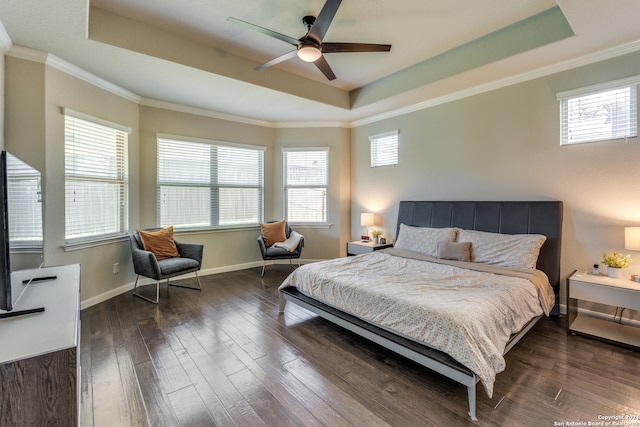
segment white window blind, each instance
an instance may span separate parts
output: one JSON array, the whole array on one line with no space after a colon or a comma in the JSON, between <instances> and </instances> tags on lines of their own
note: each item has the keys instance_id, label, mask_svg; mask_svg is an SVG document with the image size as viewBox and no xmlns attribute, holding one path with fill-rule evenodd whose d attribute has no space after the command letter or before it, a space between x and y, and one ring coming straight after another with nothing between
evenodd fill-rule
<instances>
[{"instance_id":1,"label":"white window blind","mask_svg":"<svg viewBox=\"0 0 640 427\"><path fill-rule=\"evenodd\" d=\"M627 84L621 86L613 87L609 84L604 87L593 87L562 93L557 95L560 102L561 124L561 145L567 145L597 141L629 138L637 136L637 84Z\"/></svg>"},{"instance_id":2,"label":"white window blind","mask_svg":"<svg viewBox=\"0 0 640 427\"><path fill-rule=\"evenodd\" d=\"M68 244L87 242L115 237L127 233L128 225L128 129L99 120L91 121L77 116L65 111L65 239Z\"/></svg>"},{"instance_id":3,"label":"white window blind","mask_svg":"<svg viewBox=\"0 0 640 427\"><path fill-rule=\"evenodd\" d=\"M21 249L42 248L43 237L42 232L42 216L41 183L40 173L36 170L11 154L7 153L7 189L9 228L11 249Z\"/></svg>"},{"instance_id":4,"label":"white window blind","mask_svg":"<svg viewBox=\"0 0 640 427\"><path fill-rule=\"evenodd\" d=\"M393 131L369 137L371 154L370 155L371 167L378 167L398 164L398 130Z\"/></svg>"},{"instance_id":5,"label":"white window blind","mask_svg":"<svg viewBox=\"0 0 640 427\"><path fill-rule=\"evenodd\" d=\"M296 223L325 223L327 219L327 196L328 174L328 148L321 149L299 150L285 150L283 156L284 172L283 170L284 181L285 215L288 222Z\"/></svg>"},{"instance_id":6,"label":"white window blind","mask_svg":"<svg viewBox=\"0 0 640 427\"><path fill-rule=\"evenodd\" d=\"M177 228L201 228L255 225L263 220L264 190L263 166L264 160L264 147L257 147L188 140L180 140L163 137L158 137L158 224L163 227L171 225Z\"/></svg>"}]
</instances>

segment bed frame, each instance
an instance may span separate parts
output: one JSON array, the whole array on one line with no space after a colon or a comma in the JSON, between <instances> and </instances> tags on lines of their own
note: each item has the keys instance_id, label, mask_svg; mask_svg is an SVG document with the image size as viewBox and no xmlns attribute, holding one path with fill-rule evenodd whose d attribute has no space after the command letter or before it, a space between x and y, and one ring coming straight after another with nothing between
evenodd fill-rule
<instances>
[{"instance_id":1,"label":"bed frame","mask_svg":"<svg viewBox=\"0 0 640 427\"><path fill-rule=\"evenodd\" d=\"M398 235L400 224L438 228L453 227L507 234L542 234L548 237L541 249L536 267L547 274L556 295L556 304L551 314L558 314L558 300L560 277L560 260L563 206L560 201L484 202L450 201L401 201L399 207L396 235ZM425 345L398 335L307 296L291 286L280 291L280 312L283 312L287 301L293 302L346 329L466 386L468 391L469 415L472 420L476 420L476 385L478 381L476 374L445 353L431 348ZM505 354L532 328L540 317L531 320L519 333L513 335L505 348Z\"/></svg>"}]
</instances>

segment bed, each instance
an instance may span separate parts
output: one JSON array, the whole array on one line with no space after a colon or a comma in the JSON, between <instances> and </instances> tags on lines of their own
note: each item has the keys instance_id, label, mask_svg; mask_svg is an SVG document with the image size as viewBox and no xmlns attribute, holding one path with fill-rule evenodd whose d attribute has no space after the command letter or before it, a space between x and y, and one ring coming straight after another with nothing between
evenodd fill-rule
<instances>
[{"instance_id":1,"label":"bed","mask_svg":"<svg viewBox=\"0 0 640 427\"><path fill-rule=\"evenodd\" d=\"M426 201L402 201L399 205L395 248L356 256L308 264L297 269L280 286L280 312L284 311L286 302L295 303L345 328L466 386L468 391L469 417L476 420L476 385L479 381L491 397L495 374L505 369L503 356L532 328L542 315L557 314L560 276L560 253L562 218L562 203L558 201L506 202Z\"/></svg>"}]
</instances>

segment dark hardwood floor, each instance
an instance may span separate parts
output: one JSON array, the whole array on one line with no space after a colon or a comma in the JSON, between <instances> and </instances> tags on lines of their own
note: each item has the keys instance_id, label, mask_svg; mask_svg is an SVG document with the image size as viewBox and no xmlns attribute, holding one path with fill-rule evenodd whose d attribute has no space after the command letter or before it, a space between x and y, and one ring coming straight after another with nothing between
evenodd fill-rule
<instances>
[{"instance_id":1,"label":"dark hardwood floor","mask_svg":"<svg viewBox=\"0 0 640 427\"><path fill-rule=\"evenodd\" d=\"M497 376L492 399L478 386L478 422L469 421L466 388L389 352L289 303L284 316L278 313L277 287L289 272L289 266L269 266L262 280L259 268L202 277L203 292L162 285L159 306L134 297L130 292L81 311L81 426L348 426L466 426L560 426L572 422L597 423L605 416L640 416L640 353L582 337L565 335L563 320L542 319L506 357L508 368Z\"/></svg>"}]
</instances>

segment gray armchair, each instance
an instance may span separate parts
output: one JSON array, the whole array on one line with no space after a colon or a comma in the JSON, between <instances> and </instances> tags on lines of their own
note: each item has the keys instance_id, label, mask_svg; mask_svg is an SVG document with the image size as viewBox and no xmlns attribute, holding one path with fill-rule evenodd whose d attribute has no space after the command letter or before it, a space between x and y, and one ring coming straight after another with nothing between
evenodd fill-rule
<instances>
[{"instance_id":1,"label":"gray armchair","mask_svg":"<svg viewBox=\"0 0 640 427\"><path fill-rule=\"evenodd\" d=\"M183 243L174 240L180 257L157 260L155 255L149 251L145 251L137 229L130 237L131 241L134 270L137 275L133 294L141 298L156 304L159 302L159 289L160 281L166 279L168 285L179 287L183 287L196 290L201 290L201 285L198 273L201 267L203 254L203 245L199 244ZM154 300L138 293L137 288L140 275L150 278L156 281L156 299ZM185 286L169 283L170 278L193 272L195 272L197 283L197 287ZM155 230L158 228L151 228L150 230Z\"/></svg>"},{"instance_id":2,"label":"gray armchair","mask_svg":"<svg viewBox=\"0 0 640 427\"><path fill-rule=\"evenodd\" d=\"M263 277L268 259L269 260L277 260L288 259L291 267L293 269L292 259L298 259L298 266L300 265L299 261L304 243L304 236L302 236L296 249L291 252L284 248L275 246L266 247L262 234L257 238L258 245L263 259L263 263L261 277ZM289 238L292 230L288 223L285 223L285 233L287 238Z\"/></svg>"}]
</instances>

